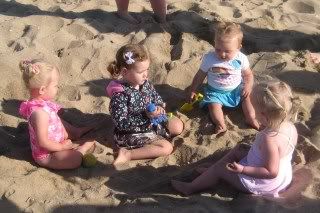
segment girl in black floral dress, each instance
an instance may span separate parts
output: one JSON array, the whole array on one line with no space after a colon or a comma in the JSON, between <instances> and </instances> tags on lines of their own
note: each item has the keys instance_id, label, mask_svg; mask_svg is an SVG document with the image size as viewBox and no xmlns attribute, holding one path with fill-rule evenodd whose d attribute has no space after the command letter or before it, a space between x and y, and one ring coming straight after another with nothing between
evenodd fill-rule
<instances>
[{"instance_id":1,"label":"girl in black floral dress","mask_svg":"<svg viewBox=\"0 0 320 213\"><path fill-rule=\"evenodd\" d=\"M110 112L115 125L114 138L116 145L120 148L117 157L113 164L120 164L132 160L152 158L169 155L173 149L173 145L165 138L180 134L183 129L183 122L177 117L170 118L166 124L158 131L153 129L151 124L150 119L165 113L163 100L155 90L151 83L147 81L150 61L146 50L142 45L136 44L122 46L117 52L115 61L109 65L108 70L114 77L122 77L121 81L112 81L106 90L111 92ZM146 110L148 104L152 103L156 105L156 110L151 113ZM112 88L116 88L114 91Z\"/></svg>"}]
</instances>

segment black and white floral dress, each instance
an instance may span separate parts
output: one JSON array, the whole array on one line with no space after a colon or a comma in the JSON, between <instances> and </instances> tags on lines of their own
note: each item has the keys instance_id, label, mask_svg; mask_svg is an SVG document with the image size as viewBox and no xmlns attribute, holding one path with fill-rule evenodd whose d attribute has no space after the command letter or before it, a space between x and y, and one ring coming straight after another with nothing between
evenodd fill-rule
<instances>
[{"instance_id":1,"label":"black and white floral dress","mask_svg":"<svg viewBox=\"0 0 320 213\"><path fill-rule=\"evenodd\" d=\"M137 148L141 147L148 143L151 143L156 140L163 139L162 135L165 137L169 137L168 131L159 131L163 134L157 133L155 131L152 127L150 120L146 113L146 108L149 103L153 103L158 106L162 106L164 102L153 86L151 85L149 81L145 81L144 85L141 85L139 89L136 89L127 83L123 82L121 83L124 90L121 92L114 93L112 96L109 108L114 124L115 124L114 137L115 142L118 147L125 147L130 149Z\"/></svg>"}]
</instances>

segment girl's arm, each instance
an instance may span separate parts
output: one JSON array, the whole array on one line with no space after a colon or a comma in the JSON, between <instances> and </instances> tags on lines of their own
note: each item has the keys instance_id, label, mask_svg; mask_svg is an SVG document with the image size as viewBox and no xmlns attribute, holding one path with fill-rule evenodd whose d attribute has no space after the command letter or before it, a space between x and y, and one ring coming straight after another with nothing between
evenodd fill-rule
<instances>
[{"instance_id":1,"label":"girl's arm","mask_svg":"<svg viewBox=\"0 0 320 213\"><path fill-rule=\"evenodd\" d=\"M48 137L48 129L49 117L48 113L42 110L35 110L37 111L33 112L30 118L31 123L33 127L40 147L48 151L53 152L65 150L72 149L72 142L69 140L67 140L62 143L57 143L49 140Z\"/></svg>"},{"instance_id":2,"label":"girl's arm","mask_svg":"<svg viewBox=\"0 0 320 213\"><path fill-rule=\"evenodd\" d=\"M188 99L189 97L191 102L198 88L203 82L207 75L207 73L206 73L200 69L199 69L195 76L194 77L191 85L189 90L190 92L188 94Z\"/></svg>"},{"instance_id":3,"label":"girl's arm","mask_svg":"<svg viewBox=\"0 0 320 213\"><path fill-rule=\"evenodd\" d=\"M242 95L243 97L247 97L251 93L253 85L254 79L252 71L249 67L248 69L247 69L243 71L242 70L242 74L244 85L244 89L243 87Z\"/></svg>"},{"instance_id":4,"label":"girl's arm","mask_svg":"<svg viewBox=\"0 0 320 213\"><path fill-rule=\"evenodd\" d=\"M275 141L269 138L271 137L266 137L264 142L261 145L261 152L263 156L261 156L261 157L266 160L264 162L264 166L260 167L244 166L235 162L232 165L233 168L228 168L233 171L239 173L245 174L245 175L257 178L267 179L271 179L276 177L278 175L279 167L279 163L280 159L278 147L276 141Z\"/></svg>"}]
</instances>

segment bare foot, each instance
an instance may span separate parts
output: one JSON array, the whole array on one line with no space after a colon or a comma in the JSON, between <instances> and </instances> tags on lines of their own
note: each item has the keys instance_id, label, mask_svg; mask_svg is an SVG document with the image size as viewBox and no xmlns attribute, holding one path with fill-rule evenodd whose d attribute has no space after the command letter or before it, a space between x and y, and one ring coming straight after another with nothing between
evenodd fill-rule
<instances>
[{"instance_id":1,"label":"bare foot","mask_svg":"<svg viewBox=\"0 0 320 213\"><path fill-rule=\"evenodd\" d=\"M259 122L255 119L249 121L247 121L247 124L251 126L253 128L257 130L260 130L260 126Z\"/></svg>"},{"instance_id":2,"label":"bare foot","mask_svg":"<svg viewBox=\"0 0 320 213\"><path fill-rule=\"evenodd\" d=\"M123 20L127 21L128 23L135 24L139 24L139 21L132 16L127 12L122 12L118 11L117 13L118 17L122 19Z\"/></svg>"},{"instance_id":3,"label":"bare foot","mask_svg":"<svg viewBox=\"0 0 320 213\"><path fill-rule=\"evenodd\" d=\"M190 195L192 192L192 190L190 186L190 183L183 182L174 180L171 180L171 184L174 189L179 192L186 196Z\"/></svg>"},{"instance_id":4,"label":"bare foot","mask_svg":"<svg viewBox=\"0 0 320 213\"><path fill-rule=\"evenodd\" d=\"M117 158L114 160L113 165L116 165L123 164L131 160L131 155L130 150L128 150L124 148L120 148L118 154Z\"/></svg>"},{"instance_id":5,"label":"bare foot","mask_svg":"<svg viewBox=\"0 0 320 213\"><path fill-rule=\"evenodd\" d=\"M214 130L214 134L218 134L216 135L221 134L227 131L227 128L220 125L216 125Z\"/></svg>"},{"instance_id":6,"label":"bare foot","mask_svg":"<svg viewBox=\"0 0 320 213\"><path fill-rule=\"evenodd\" d=\"M90 153L92 153L94 151L95 147L95 141L89 141L87 142L86 142L78 147L77 150L80 152L84 155Z\"/></svg>"}]
</instances>

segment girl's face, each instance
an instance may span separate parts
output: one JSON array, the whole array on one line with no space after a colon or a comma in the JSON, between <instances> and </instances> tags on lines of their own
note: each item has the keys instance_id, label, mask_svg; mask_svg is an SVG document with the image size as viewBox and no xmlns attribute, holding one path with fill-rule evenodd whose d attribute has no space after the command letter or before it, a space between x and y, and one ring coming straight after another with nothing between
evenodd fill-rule
<instances>
[{"instance_id":1,"label":"girl's face","mask_svg":"<svg viewBox=\"0 0 320 213\"><path fill-rule=\"evenodd\" d=\"M143 84L147 79L148 77L149 66L150 64L149 60L144 60L146 61L137 62L129 69L123 68L122 73L123 78L131 85L136 88Z\"/></svg>"},{"instance_id":2,"label":"girl's face","mask_svg":"<svg viewBox=\"0 0 320 213\"><path fill-rule=\"evenodd\" d=\"M215 52L219 58L221 60L225 61L232 60L240 50L241 45L240 45L237 37L232 37L234 38L226 39L215 39Z\"/></svg>"},{"instance_id":3,"label":"girl's face","mask_svg":"<svg viewBox=\"0 0 320 213\"><path fill-rule=\"evenodd\" d=\"M47 100L53 100L55 97L58 91L59 73L56 69L54 70L53 70L51 74L52 74L50 83L47 86L43 87L42 92L42 99Z\"/></svg>"}]
</instances>

